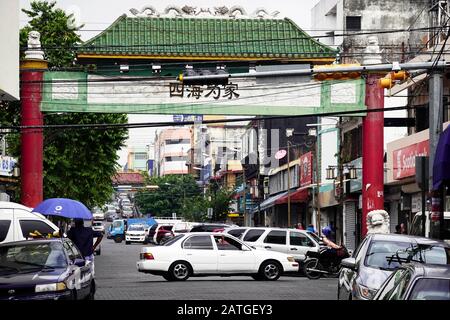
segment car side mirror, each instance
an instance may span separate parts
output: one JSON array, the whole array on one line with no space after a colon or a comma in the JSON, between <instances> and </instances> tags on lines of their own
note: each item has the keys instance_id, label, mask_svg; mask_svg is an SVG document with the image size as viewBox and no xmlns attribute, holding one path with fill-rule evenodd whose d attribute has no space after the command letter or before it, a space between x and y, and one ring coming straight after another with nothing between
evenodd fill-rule
<instances>
[{"instance_id":1,"label":"car side mirror","mask_svg":"<svg viewBox=\"0 0 450 320\"><path fill-rule=\"evenodd\" d=\"M347 268L351 269L352 270L356 270L357 268L356 259L351 257L349 258L343 259L341 262L341 266Z\"/></svg>"},{"instance_id":2,"label":"car side mirror","mask_svg":"<svg viewBox=\"0 0 450 320\"><path fill-rule=\"evenodd\" d=\"M79 267L81 267L85 266L86 262L84 259L75 258L77 259L73 260L73 264Z\"/></svg>"}]
</instances>

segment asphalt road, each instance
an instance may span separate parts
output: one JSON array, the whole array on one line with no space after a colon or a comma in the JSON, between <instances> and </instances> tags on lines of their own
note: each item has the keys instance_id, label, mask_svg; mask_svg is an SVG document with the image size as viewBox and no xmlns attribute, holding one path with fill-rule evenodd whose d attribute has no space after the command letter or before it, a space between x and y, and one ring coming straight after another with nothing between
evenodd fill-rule
<instances>
[{"instance_id":1,"label":"asphalt road","mask_svg":"<svg viewBox=\"0 0 450 320\"><path fill-rule=\"evenodd\" d=\"M206 299L215 300L336 300L337 279L328 279L310 280L304 277L296 276L283 276L278 281L272 282L256 281L249 277L238 276L234 277L211 277L191 278L183 282L169 282L158 276L140 273L136 270L136 265L142 245L138 244L125 245L123 241L120 245L109 239L104 238L102 242L102 250L101 255L95 257L95 267L97 287L96 300L151 300L155 299L164 300L201 300Z\"/></svg>"}]
</instances>

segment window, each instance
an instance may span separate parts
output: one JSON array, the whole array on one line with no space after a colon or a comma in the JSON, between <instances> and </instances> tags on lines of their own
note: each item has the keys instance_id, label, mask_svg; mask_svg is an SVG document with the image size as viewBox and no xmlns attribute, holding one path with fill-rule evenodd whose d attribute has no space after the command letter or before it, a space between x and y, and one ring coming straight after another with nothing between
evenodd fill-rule
<instances>
[{"instance_id":1,"label":"window","mask_svg":"<svg viewBox=\"0 0 450 320\"><path fill-rule=\"evenodd\" d=\"M64 241L63 244L63 246L66 252L67 253L70 260L74 260L75 259L75 255L71 248L71 246L70 246L68 241Z\"/></svg>"},{"instance_id":2,"label":"window","mask_svg":"<svg viewBox=\"0 0 450 320\"><path fill-rule=\"evenodd\" d=\"M169 157L165 157L165 161L167 162L178 161L186 161L187 159L187 157L183 156L167 156Z\"/></svg>"},{"instance_id":3,"label":"window","mask_svg":"<svg viewBox=\"0 0 450 320\"><path fill-rule=\"evenodd\" d=\"M245 231L247 229L233 229L229 231L228 230L228 234L229 234L235 237L240 238Z\"/></svg>"},{"instance_id":4,"label":"window","mask_svg":"<svg viewBox=\"0 0 450 320\"><path fill-rule=\"evenodd\" d=\"M220 235L222 236L214 236L214 239L217 246L218 250L242 250L242 244L228 237L224 236Z\"/></svg>"},{"instance_id":5,"label":"window","mask_svg":"<svg viewBox=\"0 0 450 320\"><path fill-rule=\"evenodd\" d=\"M192 249L209 250L213 250L213 246L212 243L211 238L208 234L208 236L193 236L188 239L184 242L183 247L185 249Z\"/></svg>"},{"instance_id":6,"label":"window","mask_svg":"<svg viewBox=\"0 0 450 320\"><path fill-rule=\"evenodd\" d=\"M411 242L378 241L372 241L366 255L365 265L369 267L387 270L393 270L399 267L400 263L395 255L398 253L400 258L407 258L408 256L406 250L411 247Z\"/></svg>"},{"instance_id":7,"label":"window","mask_svg":"<svg viewBox=\"0 0 450 320\"><path fill-rule=\"evenodd\" d=\"M268 243L285 245L286 243L286 231L276 231L274 230L270 232L269 233L266 238L265 237L264 243Z\"/></svg>"},{"instance_id":8,"label":"window","mask_svg":"<svg viewBox=\"0 0 450 320\"><path fill-rule=\"evenodd\" d=\"M42 221L36 220L20 220L20 226L22 230L23 237L27 238L30 237L29 233L36 231L36 230L40 232L40 233L44 235L49 234L53 234L54 231L49 225Z\"/></svg>"},{"instance_id":9,"label":"window","mask_svg":"<svg viewBox=\"0 0 450 320\"><path fill-rule=\"evenodd\" d=\"M395 288L396 285L406 271L406 270L401 269L396 271L389 277L385 285L380 289L382 290L380 293L379 300L387 300L390 296Z\"/></svg>"},{"instance_id":10,"label":"window","mask_svg":"<svg viewBox=\"0 0 450 320\"><path fill-rule=\"evenodd\" d=\"M261 236L265 231L266 230L260 229L252 229L250 230L249 230L245 236L244 235L243 241L252 242L256 242Z\"/></svg>"},{"instance_id":11,"label":"window","mask_svg":"<svg viewBox=\"0 0 450 320\"><path fill-rule=\"evenodd\" d=\"M80 252L76 246L72 241L68 240L66 242L68 243L72 251L75 258L76 259L83 259L83 257Z\"/></svg>"},{"instance_id":12,"label":"window","mask_svg":"<svg viewBox=\"0 0 450 320\"><path fill-rule=\"evenodd\" d=\"M135 160L147 160L147 154L145 153L135 153Z\"/></svg>"},{"instance_id":13,"label":"window","mask_svg":"<svg viewBox=\"0 0 450 320\"><path fill-rule=\"evenodd\" d=\"M290 232L290 245L293 246L300 246L313 247L315 246L312 240L310 239L305 235L299 232Z\"/></svg>"},{"instance_id":14,"label":"window","mask_svg":"<svg viewBox=\"0 0 450 320\"><path fill-rule=\"evenodd\" d=\"M11 222L10 220L0 220L0 242L1 242L5 240L8 233Z\"/></svg>"},{"instance_id":15,"label":"window","mask_svg":"<svg viewBox=\"0 0 450 320\"><path fill-rule=\"evenodd\" d=\"M190 144L190 139L167 139L169 140L165 140L166 145L175 144Z\"/></svg>"},{"instance_id":16,"label":"window","mask_svg":"<svg viewBox=\"0 0 450 320\"><path fill-rule=\"evenodd\" d=\"M404 297L411 279L411 274L410 272L406 272L406 273L399 281L397 285L389 296L388 300L403 300Z\"/></svg>"},{"instance_id":17,"label":"window","mask_svg":"<svg viewBox=\"0 0 450 320\"><path fill-rule=\"evenodd\" d=\"M350 31L360 31L361 29L361 16L347 16L346 19L346 29Z\"/></svg>"},{"instance_id":18,"label":"window","mask_svg":"<svg viewBox=\"0 0 450 320\"><path fill-rule=\"evenodd\" d=\"M174 243L178 241L180 239L184 237L184 235L180 234L176 236L165 242L164 242L163 246L170 246Z\"/></svg>"},{"instance_id":19,"label":"window","mask_svg":"<svg viewBox=\"0 0 450 320\"><path fill-rule=\"evenodd\" d=\"M422 278L417 281L413 288L409 297L409 300L450 300L450 279L432 279Z\"/></svg>"}]
</instances>

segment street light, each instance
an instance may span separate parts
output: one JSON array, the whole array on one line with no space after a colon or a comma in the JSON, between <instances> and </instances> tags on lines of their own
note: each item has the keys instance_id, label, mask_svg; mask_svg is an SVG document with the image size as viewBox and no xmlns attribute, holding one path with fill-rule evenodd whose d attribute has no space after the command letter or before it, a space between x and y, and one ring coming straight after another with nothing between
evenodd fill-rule
<instances>
[{"instance_id":1,"label":"street light","mask_svg":"<svg viewBox=\"0 0 450 320\"><path fill-rule=\"evenodd\" d=\"M288 229L291 225L291 210L290 191L290 144L289 137L293 136L294 134L294 128L287 128L286 130L287 144L287 179L288 187L287 185L288 207Z\"/></svg>"}]
</instances>

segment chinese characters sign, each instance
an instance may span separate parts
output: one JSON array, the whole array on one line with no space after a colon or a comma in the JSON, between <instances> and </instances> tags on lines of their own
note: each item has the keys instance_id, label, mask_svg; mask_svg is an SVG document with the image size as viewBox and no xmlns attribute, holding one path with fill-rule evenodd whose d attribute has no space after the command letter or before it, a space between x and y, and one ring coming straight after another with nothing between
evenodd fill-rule
<instances>
[{"instance_id":1,"label":"chinese characters sign","mask_svg":"<svg viewBox=\"0 0 450 320\"><path fill-rule=\"evenodd\" d=\"M13 175L13 171L16 161L14 158L7 156L0 156L0 176L11 176Z\"/></svg>"},{"instance_id":2,"label":"chinese characters sign","mask_svg":"<svg viewBox=\"0 0 450 320\"><path fill-rule=\"evenodd\" d=\"M312 184L312 152L308 152L300 157L300 185L301 187Z\"/></svg>"},{"instance_id":3,"label":"chinese characters sign","mask_svg":"<svg viewBox=\"0 0 450 320\"><path fill-rule=\"evenodd\" d=\"M171 97L192 98L199 99L202 97L208 98L211 97L216 100L220 98L224 98L228 99L239 98L240 94L237 92L238 88L238 84L231 83L224 85L210 85L206 86L194 85L185 85L181 83L170 83L170 88L169 92Z\"/></svg>"},{"instance_id":4,"label":"chinese characters sign","mask_svg":"<svg viewBox=\"0 0 450 320\"><path fill-rule=\"evenodd\" d=\"M394 179L397 180L415 175L415 156L429 156L429 141L427 140L393 151L393 156L394 168L393 166Z\"/></svg>"}]
</instances>

